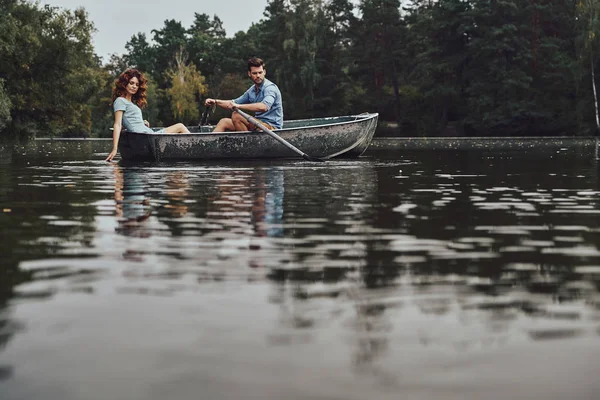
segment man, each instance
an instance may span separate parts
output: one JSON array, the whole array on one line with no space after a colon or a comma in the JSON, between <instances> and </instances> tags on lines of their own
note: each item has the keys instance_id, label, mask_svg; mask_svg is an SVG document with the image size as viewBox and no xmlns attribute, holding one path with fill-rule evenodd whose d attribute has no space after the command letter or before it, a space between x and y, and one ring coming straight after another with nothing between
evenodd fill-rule
<instances>
[{"instance_id":1,"label":"man","mask_svg":"<svg viewBox=\"0 0 600 400\"><path fill-rule=\"evenodd\" d=\"M234 106L243 111L255 113L255 118L259 120L270 129L281 129L283 125L283 116L282 97L277 85L265 78L266 72L265 66L263 60L255 57L248 60L248 76L255 83L244 94L233 100L224 100L208 98L205 102L206 107L215 104L230 111ZM237 131L252 131L258 129L256 126L246 120L243 116L234 111L231 118L222 118L215 127L214 132Z\"/></svg>"}]
</instances>

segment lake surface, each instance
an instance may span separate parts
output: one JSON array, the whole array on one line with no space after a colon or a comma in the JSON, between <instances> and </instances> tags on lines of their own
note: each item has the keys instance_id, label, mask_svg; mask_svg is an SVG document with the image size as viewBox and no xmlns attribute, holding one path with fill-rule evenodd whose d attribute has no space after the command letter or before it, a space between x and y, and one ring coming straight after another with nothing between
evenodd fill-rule
<instances>
[{"instance_id":1,"label":"lake surface","mask_svg":"<svg viewBox=\"0 0 600 400\"><path fill-rule=\"evenodd\" d=\"M314 163L301 160L188 162L130 165L103 162L111 143L106 141L39 142L0 152L0 217L2 252L0 271L0 399L17 399L144 399L597 399L600 392L600 186L598 155L594 144L463 150L371 150L359 159Z\"/></svg>"}]
</instances>

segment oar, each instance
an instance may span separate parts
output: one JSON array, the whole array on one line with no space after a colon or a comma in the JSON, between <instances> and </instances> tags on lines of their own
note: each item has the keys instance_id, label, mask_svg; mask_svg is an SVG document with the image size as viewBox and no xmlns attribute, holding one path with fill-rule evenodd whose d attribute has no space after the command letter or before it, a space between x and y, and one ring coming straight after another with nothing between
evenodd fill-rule
<instances>
[{"instance_id":1,"label":"oar","mask_svg":"<svg viewBox=\"0 0 600 400\"><path fill-rule=\"evenodd\" d=\"M199 123L199 127L206 125L208 117L208 114L211 106L209 106L207 105L201 117L201 119Z\"/></svg>"},{"instance_id":2,"label":"oar","mask_svg":"<svg viewBox=\"0 0 600 400\"><path fill-rule=\"evenodd\" d=\"M303 152L281 137L269 129L265 126L257 119L249 115L242 111L237 107L234 106L232 109L243 117L249 122L253 124L272 137L293 151L300 155L305 159L309 161L313 161L324 162L324 159L310 156Z\"/></svg>"}]
</instances>

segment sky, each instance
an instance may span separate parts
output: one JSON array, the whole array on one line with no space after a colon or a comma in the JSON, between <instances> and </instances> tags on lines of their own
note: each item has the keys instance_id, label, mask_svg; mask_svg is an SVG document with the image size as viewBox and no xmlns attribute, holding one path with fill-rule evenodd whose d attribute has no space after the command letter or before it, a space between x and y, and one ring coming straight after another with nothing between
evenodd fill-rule
<instances>
[{"instance_id":1,"label":"sky","mask_svg":"<svg viewBox=\"0 0 600 400\"><path fill-rule=\"evenodd\" d=\"M246 31L251 25L263 18L263 13L267 4L267 0L131 0L41 0L41 4L48 4L62 8L73 10L79 7L85 8L97 31L93 36L94 46L96 54L102 58L104 62L108 61L110 54L115 53L120 55L125 53L125 45L133 35L141 32L146 33L146 37L150 41L152 37L151 30L163 28L165 19L174 19L181 22L184 28L189 28L194 20L194 13L207 14L212 18L216 14L222 21L228 37L232 36L239 31Z\"/></svg>"}]
</instances>

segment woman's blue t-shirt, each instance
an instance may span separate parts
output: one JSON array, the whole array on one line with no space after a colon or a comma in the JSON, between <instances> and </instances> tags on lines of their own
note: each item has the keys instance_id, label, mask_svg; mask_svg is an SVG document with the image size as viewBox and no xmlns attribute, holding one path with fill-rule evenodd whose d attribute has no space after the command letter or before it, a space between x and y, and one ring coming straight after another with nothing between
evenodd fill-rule
<instances>
[{"instance_id":1,"label":"woman's blue t-shirt","mask_svg":"<svg viewBox=\"0 0 600 400\"><path fill-rule=\"evenodd\" d=\"M134 103L129 101L122 97L119 97L114 101L113 106L114 112L123 111L122 125L130 132L143 133L154 133L154 131L145 125L141 109Z\"/></svg>"}]
</instances>

